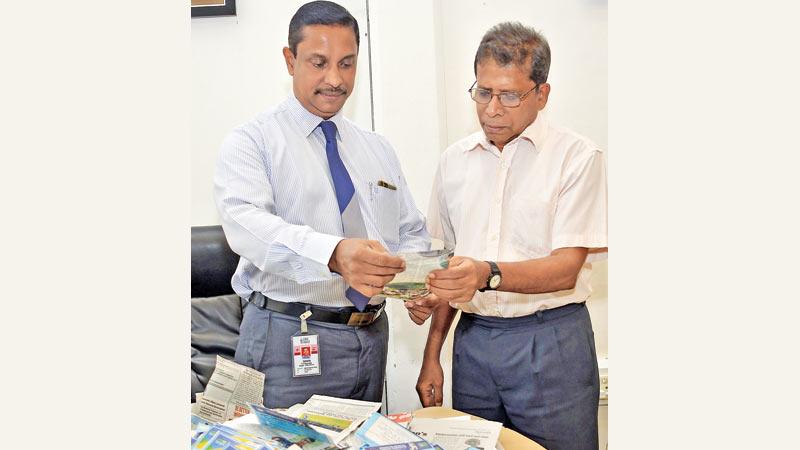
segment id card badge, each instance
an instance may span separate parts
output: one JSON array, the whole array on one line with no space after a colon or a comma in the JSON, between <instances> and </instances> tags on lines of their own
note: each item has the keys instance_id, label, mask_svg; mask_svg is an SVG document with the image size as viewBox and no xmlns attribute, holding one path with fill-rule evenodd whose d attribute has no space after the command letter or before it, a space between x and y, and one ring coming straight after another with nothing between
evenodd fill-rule
<instances>
[{"instance_id":1,"label":"id card badge","mask_svg":"<svg viewBox=\"0 0 800 450\"><path fill-rule=\"evenodd\" d=\"M301 324L301 331L291 337L292 356L293 368L293 377L316 376L321 375L320 355L318 335L308 333L306 320L311 314L310 310L300 316Z\"/></svg>"}]
</instances>

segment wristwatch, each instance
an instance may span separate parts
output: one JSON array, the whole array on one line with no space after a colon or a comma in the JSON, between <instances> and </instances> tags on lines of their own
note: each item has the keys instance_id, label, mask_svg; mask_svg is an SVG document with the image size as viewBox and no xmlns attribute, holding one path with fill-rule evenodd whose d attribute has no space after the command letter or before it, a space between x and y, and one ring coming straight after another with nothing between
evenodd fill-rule
<instances>
[{"instance_id":1,"label":"wristwatch","mask_svg":"<svg viewBox=\"0 0 800 450\"><path fill-rule=\"evenodd\" d=\"M502 281L502 275L500 270L496 263L491 261L484 261L489 264L491 272L487 280L487 286L483 288L478 289L479 292L483 292L487 290L496 290Z\"/></svg>"}]
</instances>

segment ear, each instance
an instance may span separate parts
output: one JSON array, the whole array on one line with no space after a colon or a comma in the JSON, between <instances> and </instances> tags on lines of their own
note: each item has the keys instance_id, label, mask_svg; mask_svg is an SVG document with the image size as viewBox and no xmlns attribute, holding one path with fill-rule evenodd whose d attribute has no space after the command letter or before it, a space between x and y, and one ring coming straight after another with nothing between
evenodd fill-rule
<instances>
[{"instance_id":1,"label":"ear","mask_svg":"<svg viewBox=\"0 0 800 450\"><path fill-rule=\"evenodd\" d=\"M294 75L294 69L296 61L295 57L291 51L288 47L283 47L283 54L286 64L288 73L292 76Z\"/></svg>"},{"instance_id":2,"label":"ear","mask_svg":"<svg viewBox=\"0 0 800 450\"><path fill-rule=\"evenodd\" d=\"M537 94L536 92L537 97L536 97L538 108L541 111L546 105L548 100L551 87L548 83L542 83L539 87Z\"/></svg>"}]
</instances>

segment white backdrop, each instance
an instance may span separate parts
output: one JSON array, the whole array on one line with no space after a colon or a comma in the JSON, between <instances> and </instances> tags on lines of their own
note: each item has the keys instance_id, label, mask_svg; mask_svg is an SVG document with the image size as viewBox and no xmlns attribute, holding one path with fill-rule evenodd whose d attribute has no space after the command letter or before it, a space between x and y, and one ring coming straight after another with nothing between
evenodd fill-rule
<instances>
[{"instance_id":1,"label":"white backdrop","mask_svg":"<svg viewBox=\"0 0 800 450\"><path fill-rule=\"evenodd\" d=\"M549 40L553 56L549 81L553 88L547 110L551 120L587 136L607 151L607 3L595 0L532 1L492 0L391 0L351 1L339 1L359 20L361 39L356 87L345 108L345 114L364 128L371 129L370 86L373 95L375 130L386 136L395 148L419 210L426 212L437 159L447 145L478 129L475 108L466 91L474 79L472 63L481 35L491 26L503 20L517 20L541 30ZM291 82L280 52L285 43L289 18L303 1L269 2L261 0L238 0L238 17L192 19L192 81L193 91L192 140L192 225L219 224L212 198L212 174L218 146L232 128L285 98L291 91ZM391 329L386 401L390 412L413 410L420 406L414 390L428 326L418 327L409 321L401 304L391 304L389 310ZM607 263L598 263L593 278L594 295L589 304L595 331L599 358L608 356L607 305ZM367 23L367 5L371 31L372 87L369 74ZM445 349L446 395L449 390L450 351Z\"/></svg>"}]
</instances>

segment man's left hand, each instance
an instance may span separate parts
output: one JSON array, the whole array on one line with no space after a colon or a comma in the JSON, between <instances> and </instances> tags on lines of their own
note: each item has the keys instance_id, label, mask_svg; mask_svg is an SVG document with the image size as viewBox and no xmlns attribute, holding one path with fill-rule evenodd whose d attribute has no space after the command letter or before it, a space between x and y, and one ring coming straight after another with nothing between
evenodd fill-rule
<instances>
[{"instance_id":1,"label":"man's left hand","mask_svg":"<svg viewBox=\"0 0 800 450\"><path fill-rule=\"evenodd\" d=\"M448 268L434 271L429 274L427 281L430 291L438 298L449 302L462 303L471 301L477 289L485 287L491 270L488 263L461 256L455 256L450 259Z\"/></svg>"},{"instance_id":2,"label":"man's left hand","mask_svg":"<svg viewBox=\"0 0 800 450\"><path fill-rule=\"evenodd\" d=\"M429 294L421 299L404 301L404 305L408 311L410 319L418 325L423 324L431 315L434 308L441 302L433 294Z\"/></svg>"}]
</instances>

